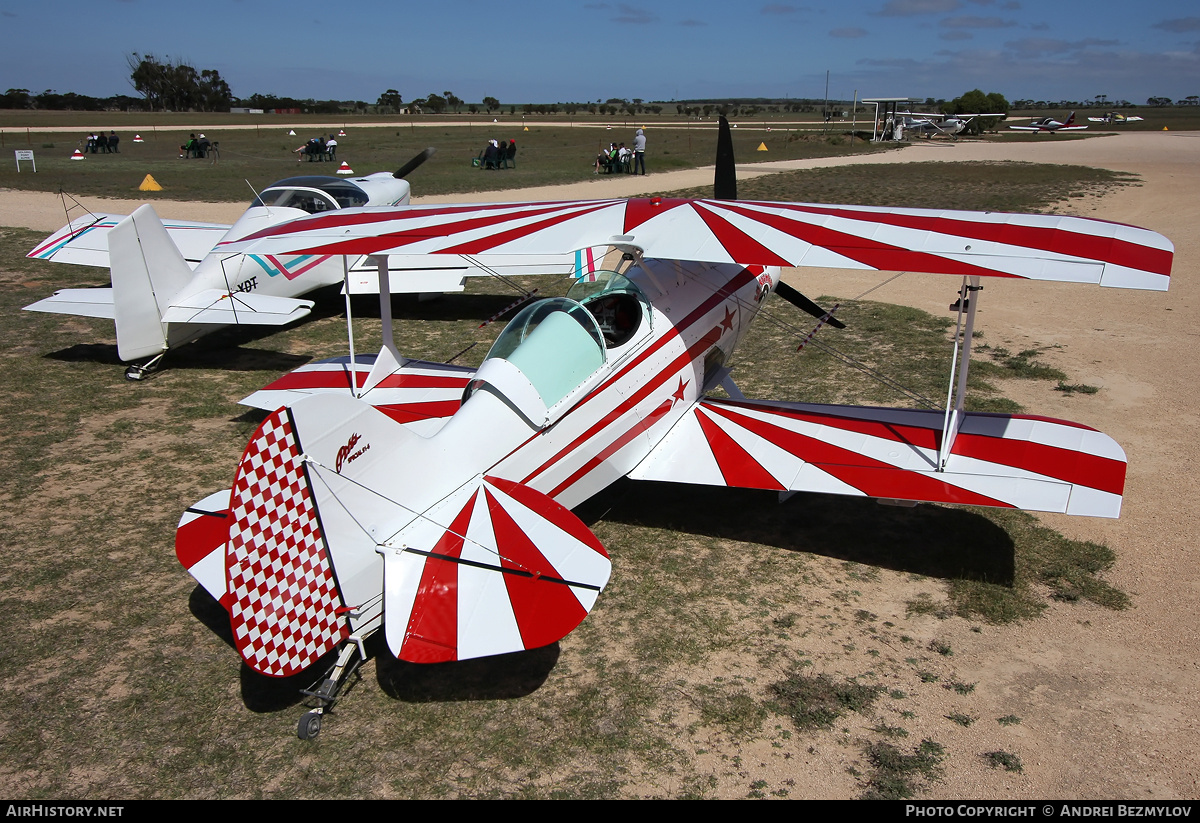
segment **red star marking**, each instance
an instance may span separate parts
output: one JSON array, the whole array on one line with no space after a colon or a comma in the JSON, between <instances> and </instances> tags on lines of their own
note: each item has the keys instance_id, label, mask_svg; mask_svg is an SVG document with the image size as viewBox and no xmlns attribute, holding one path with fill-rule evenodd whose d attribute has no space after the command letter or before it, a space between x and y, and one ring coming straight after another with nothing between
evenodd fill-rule
<instances>
[{"instance_id":1,"label":"red star marking","mask_svg":"<svg viewBox=\"0 0 1200 823\"><path fill-rule=\"evenodd\" d=\"M684 393L686 387L691 381L684 381L680 376L678 387L672 395L672 409L676 402L682 402L685 400Z\"/></svg>"},{"instance_id":2,"label":"red star marking","mask_svg":"<svg viewBox=\"0 0 1200 823\"><path fill-rule=\"evenodd\" d=\"M728 307L726 307L726 314L720 324L723 329L731 331L733 330L733 320L737 314Z\"/></svg>"}]
</instances>

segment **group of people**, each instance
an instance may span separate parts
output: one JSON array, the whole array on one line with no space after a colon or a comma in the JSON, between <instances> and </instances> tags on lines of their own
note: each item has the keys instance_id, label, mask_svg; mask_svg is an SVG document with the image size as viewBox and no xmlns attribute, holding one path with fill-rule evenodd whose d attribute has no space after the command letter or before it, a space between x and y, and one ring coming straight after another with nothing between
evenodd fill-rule
<instances>
[{"instance_id":1,"label":"group of people","mask_svg":"<svg viewBox=\"0 0 1200 823\"><path fill-rule=\"evenodd\" d=\"M180 158L206 158L213 147L213 143L201 132L198 137L195 133L191 133L188 141L184 144L180 146Z\"/></svg>"},{"instance_id":2,"label":"group of people","mask_svg":"<svg viewBox=\"0 0 1200 823\"><path fill-rule=\"evenodd\" d=\"M475 165L482 169L498 169L507 168L511 165L515 169L515 155L518 147L515 140L498 142L492 138L476 159Z\"/></svg>"},{"instance_id":3,"label":"group of people","mask_svg":"<svg viewBox=\"0 0 1200 823\"><path fill-rule=\"evenodd\" d=\"M307 156L308 162L323 162L328 159L331 163L335 160L338 143L335 134L330 134L328 140L321 136L312 138L304 145L294 150L298 157L298 162L302 162Z\"/></svg>"},{"instance_id":4,"label":"group of people","mask_svg":"<svg viewBox=\"0 0 1200 823\"><path fill-rule=\"evenodd\" d=\"M628 148L624 142L618 144L610 143L607 151L601 151L597 156L594 163L594 174L618 172L632 174L639 174L646 175L644 158L645 154L646 140L643 129L638 129L635 135L633 149Z\"/></svg>"},{"instance_id":5,"label":"group of people","mask_svg":"<svg viewBox=\"0 0 1200 823\"><path fill-rule=\"evenodd\" d=\"M93 154L102 153L119 153L119 137L113 130L107 135L102 131L89 134L86 139L85 148L85 152Z\"/></svg>"}]
</instances>

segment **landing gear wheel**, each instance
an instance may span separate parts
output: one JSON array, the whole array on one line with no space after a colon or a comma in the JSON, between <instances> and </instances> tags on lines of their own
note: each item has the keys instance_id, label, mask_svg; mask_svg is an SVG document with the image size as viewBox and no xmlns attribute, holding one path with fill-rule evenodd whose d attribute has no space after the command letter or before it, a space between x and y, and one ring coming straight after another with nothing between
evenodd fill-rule
<instances>
[{"instance_id":1,"label":"landing gear wheel","mask_svg":"<svg viewBox=\"0 0 1200 823\"><path fill-rule=\"evenodd\" d=\"M316 738L320 731L323 715L327 712L331 712L351 678L362 679L357 670L365 658L360 638L352 636L349 641L343 644L336 661L315 689L300 689L301 693L309 699L307 705L312 709L300 718L297 728L297 734L300 740L310 740Z\"/></svg>"},{"instance_id":2,"label":"landing gear wheel","mask_svg":"<svg viewBox=\"0 0 1200 823\"><path fill-rule=\"evenodd\" d=\"M314 739L319 735L322 721L322 714L318 711L314 710L305 714L300 718L297 729L298 738L302 740L309 740Z\"/></svg>"},{"instance_id":3,"label":"landing gear wheel","mask_svg":"<svg viewBox=\"0 0 1200 823\"><path fill-rule=\"evenodd\" d=\"M165 354L165 351L143 363L132 365L126 368L125 375L126 379L132 381L138 381L143 380L150 376L157 371Z\"/></svg>"}]
</instances>

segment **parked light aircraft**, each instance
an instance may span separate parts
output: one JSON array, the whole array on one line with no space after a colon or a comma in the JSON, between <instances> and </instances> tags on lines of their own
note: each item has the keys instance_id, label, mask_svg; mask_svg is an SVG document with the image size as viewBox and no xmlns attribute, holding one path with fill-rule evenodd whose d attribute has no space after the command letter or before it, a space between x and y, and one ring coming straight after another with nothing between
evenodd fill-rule
<instances>
[{"instance_id":1,"label":"parked light aircraft","mask_svg":"<svg viewBox=\"0 0 1200 823\"><path fill-rule=\"evenodd\" d=\"M313 737L346 678L365 657L364 639L382 629L392 655L415 664L453 661L536 648L560 640L585 618L610 576L610 559L592 532L569 510L620 478L1006 507L1106 517L1119 514L1126 466L1121 446L1087 426L1035 416L965 412L963 399L981 277L1008 277L1166 290L1174 247L1151 230L1074 217L737 201L728 128L723 122L714 200L650 198L347 210L300 219L224 245L224 252L370 256L386 279L389 254L562 254L604 243L622 252L620 269L581 277L565 296L533 302L511 320L477 369L404 359L392 343L390 301L380 301L385 345L375 358L346 357L300 368L244 401L271 411L248 445L231 486L188 508L177 527L176 552L184 567L229 611L236 646L248 666L268 676L298 675L337 649L337 660L310 694L318 706L300 719L299 736ZM790 296L780 281L780 267L792 265L946 273L962 277L957 345L946 408L938 411L823 405L745 399L730 378L729 358L771 292ZM829 317L800 295L790 295L803 309ZM709 396L719 384L731 399Z\"/></svg>"},{"instance_id":2,"label":"parked light aircraft","mask_svg":"<svg viewBox=\"0 0 1200 823\"><path fill-rule=\"evenodd\" d=\"M1049 116L1031 121L1030 125L1010 125L1009 128L1014 130L1038 132L1048 132L1052 134L1061 131L1085 130L1089 127L1085 125L1074 125L1075 114L1073 110L1065 122L1061 122Z\"/></svg>"},{"instance_id":3,"label":"parked light aircraft","mask_svg":"<svg viewBox=\"0 0 1200 823\"><path fill-rule=\"evenodd\" d=\"M953 115L905 112L897 112L897 116L903 116L903 128L905 133L912 133L929 138L938 135L955 138L964 131L974 119L982 117L1004 117L1004 114L987 114Z\"/></svg>"},{"instance_id":4,"label":"parked light aircraft","mask_svg":"<svg viewBox=\"0 0 1200 823\"><path fill-rule=\"evenodd\" d=\"M123 361L150 360L127 369L126 376L138 380L159 365L166 352L228 325L284 325L307 315L314 303L299 297L322 287L344 283L348 293L374 293L378 288L376 269L360 260L329 255L247 254L225 252L222 245L300 217L356 207L407 206L411 187L404 177L435 153L429 148L394 173L383 172L357 178L310 176L283 179L263 191L233 226L183 221L162 221L147 203L128 216L90 214L71 222L30 252L28 257L110 268L112 288L64 289L25 308L36 311L108 318L115 320L118 354ZM393 293L436 293L463 290L463 277L485 273L462 257L391 258ZM569 260L549 270L570 269Z\"/></svg>"},{"instance_id":5,"label":"parked light aircraft","mask_svg":"<svg viewBox=\"0 0 1200 823\"><path fill-rule=\"evenodd\" d=\"M1106 123L1111 125L1132 122L1142 121L1145 119L1140 116L1127 116L1115 111L1106 113L1103 117L1087 117L1090 122Z\"/></svg>"}]
</instances>

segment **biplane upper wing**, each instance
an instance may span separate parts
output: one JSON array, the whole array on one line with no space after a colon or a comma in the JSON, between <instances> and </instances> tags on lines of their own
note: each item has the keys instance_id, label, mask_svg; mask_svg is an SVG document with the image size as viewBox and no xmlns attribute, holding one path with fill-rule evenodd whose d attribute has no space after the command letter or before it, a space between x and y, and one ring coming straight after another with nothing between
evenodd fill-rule
<instances>
[{"instance_id":1,"label":"biplane upper wing","mask_svg":"<svg viewBox=\"0 0 1200 823\"><path fill-rule=\"evenodd\" d=\"M1126 468L1125 453L1115 441L1094 429L1064 421L1024 415L966 413L943 471L937 471L944 413L935 411L705 399L681 419L632 474L631 478L751 488L818 492L891 499L968 504L1103 517L1119 516Z\"/></svg>"},{"instance_id":2,"label":"biplane upper wing","mask_svg":"<svg viewBox=\"0 0 1200 823\"><path fill-rule=\"evenodd\" d=\"M63 263L110 268L108 232L124 219L127 215L101 214L89 214L76 219L56 232L28 253L27 257ZM230 229L230 225L172 220L162 222L168 235L179 249L190 268L194 269Z\"/></svg>"},{"instance_id":3,"label":"biplane upper wing","mask_svg":"<svg viewBox=\"0 0 1200 823\"><path fill-rule=\"evenodd\" d=\"M766 202L652 198L618 200L354 209L303 218L217 246L219 250L253 253L386 254L562 254L602 244L640 248L646 257L748 265L904 270L946 274L1012 277L1155 290L1167 289L1174 246L1157 232L1116 223L1076 217Z\"/></svg>"},{"instance_id":4,"label":"biplane upper wing","mask_svg":"<svg viewBox=\"0 0 1200 823\"><path fill-rule=\"evenodd\" d=\"M409 359L368 390L366 386L377 355L358 355L353 361L348 357L339 357L307 364L290 372L240 401L244 405L270 411L292 404L311 394L332 393L353 396L377 408L389 417L418 434L431 437L460 407L463 393L475 372L474 368Z\"/></svg>"}]
</instances>

